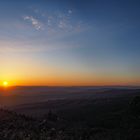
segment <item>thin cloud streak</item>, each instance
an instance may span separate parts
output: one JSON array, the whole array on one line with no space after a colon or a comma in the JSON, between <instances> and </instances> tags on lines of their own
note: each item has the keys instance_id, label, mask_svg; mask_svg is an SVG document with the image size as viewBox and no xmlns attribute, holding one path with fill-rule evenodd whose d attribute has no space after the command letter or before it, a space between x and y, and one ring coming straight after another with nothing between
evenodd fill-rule
<instances>
[{"instance_id":1,"label":"thin cloud streak","mask_svg":"<svg viewBox=\"0 0 140 140\"><path fill-rule=\"evenodd\" d=\"M43 23L42 23L38 20L35 18L31 16L24 16L24 18L23 16L24 20L26 20L30 21L33 27L37 30L43 30L44 28L43 27Z\"/></svg>"},{"instance_id":2,"label":"thin cloud streak","mask_svg":"<svg viewBox=\"0 0 140 140\"><path fill-rule=\"evenodd\" d=\"M77 48L81 47L74 44L65 45L64 43L49 43L41 41L37 43L36 41L32 42L34 41L28 41L24 42L20 41L10 41L8 42L0 42L0 53L5 53L10 52L14 53L15 52L32 52L30 53L39 52L45 52L43 51L47 52L49 51L68 49L75 48L79 47Z\"/></svg>"}]
</instances>

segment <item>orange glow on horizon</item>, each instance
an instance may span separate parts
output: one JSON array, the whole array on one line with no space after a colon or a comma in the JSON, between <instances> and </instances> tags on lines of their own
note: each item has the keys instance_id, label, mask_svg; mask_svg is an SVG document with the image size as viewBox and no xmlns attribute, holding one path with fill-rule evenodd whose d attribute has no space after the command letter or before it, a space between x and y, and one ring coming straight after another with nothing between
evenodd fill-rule
<instances>
[{"instance_id":1,"label":"orange glow on horizon","mask_svg":"<svg viewBox=\"0 0 140 140\"><path fill-rule=\"evenodd\" d=\"M47 72L43 71L39 72L40 71L35 69L34 72L28 71L30 73L27 73L27 71L23 72L22 69L17 71L15 70L9 72L11 73L1 73L0 78L1 76L1 84L3 87L16 86L119 86L117 85L124 86L140 86L140 81L139 77L134 77L122 75L112 75L93 73L95 74L88 73L76 72L70 73L56 73L54 72L50 73L49 70Z\"/></svg>"},{"instance_id":2,"label":"orange glow on horizon","mask_svg":"<svg viewBox=\"0 0 140 140\"><path fill-rule=\"evenodd\" d=\"M51 78L38 79L40 78L34 79L30 79L32 78L26 79L17 79L12 81L12 83L10 80L10 83L6 81L3 82L3 86L6 87L10 85L11 86L120 86L118 85L123 86L139 86L139 80L138 82L136 81L130 81L127 79L123 80L117 79L105 79L101 78L97 79L97 78L93 80L89 79L85 79L79 78L80 79L76 78L78 79L72 78L67 78L67 79L63 77L64 78L60 78L56 77L58 78L51 77L53 78L49 77Z\"/></svg>"},{"instance_id":3,"label":"orange glow on horizon","mask_svg":"<svg viewBox=\"0 0 140 140\"><path fill-rule=\"evenodd\" d=\"M70 67L68 68L64 66L62 67L48 62L50 61L41 61L41 62L36 59L35 60L27 57L28 58L24 57L17 55L19 56L5 57L4 55L3 60L5 60L1 62L2 68L1 66L0 73L0 85L4 87L8 86L113 86L118 85L122 86L125 85L129 85L140 86L140 76L134 73L129 72L113 71L114 70L106 71L102 70L98 69L98 68L93 71L85 67L85 68L81 66ZM5 85L4 83L3 81L5 81Z\"/></svg>"}]
</instances>

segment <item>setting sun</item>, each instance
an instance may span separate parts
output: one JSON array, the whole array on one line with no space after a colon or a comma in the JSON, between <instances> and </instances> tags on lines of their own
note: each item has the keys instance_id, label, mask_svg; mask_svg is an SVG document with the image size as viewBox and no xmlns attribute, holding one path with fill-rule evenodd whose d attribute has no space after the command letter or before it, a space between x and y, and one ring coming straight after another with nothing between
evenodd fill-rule
<instances>
[{"instance_id":1,"label":"setting sun","mask_svg":"<svg viewBox=\"0 0 140 140\"><path fill-rule=\"evenodd\" d=\"M4 87L7 87L8 86L8 82L6 81L4 81L3 84Z\"/></svg>"}]
</instances>

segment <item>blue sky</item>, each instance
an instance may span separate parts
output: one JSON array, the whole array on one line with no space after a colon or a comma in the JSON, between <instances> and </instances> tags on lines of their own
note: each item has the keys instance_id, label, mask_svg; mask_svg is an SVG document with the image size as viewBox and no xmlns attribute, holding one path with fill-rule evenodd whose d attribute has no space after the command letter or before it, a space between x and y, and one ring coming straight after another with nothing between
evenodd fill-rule
<instances>
[{"instance_id":1,"label":"blue sky","mask_svg":"<svg viewBox=\"0 0 140 140\"><path fill-rule=\"evenodd\" d=\"M61 82L53 82L57 85L63 85L65 80L77 85L111 84L130 85L140 85L140 38L139 40L140 32L140 4L139 0L61 0L0 0L0 58L2 67L0 77L1 81L5 79L16 81L13 77L18 77L18 81L26 81L22 78L28 75L35 81L44 77L47 79L49 74L49 78L57 77L64 80ZM32 73L32 68L27 72L29 66L34 68L35 73ZM40 80L40 83L48 84L50 82ZM23 69L16 72L15 71L21 67L21 62ZM77 75L77 77L71 79L71 75ZM14 67L10 67L12 63ZM82 80L84 82L77 83Z\"/></svg>"}]
</instances>

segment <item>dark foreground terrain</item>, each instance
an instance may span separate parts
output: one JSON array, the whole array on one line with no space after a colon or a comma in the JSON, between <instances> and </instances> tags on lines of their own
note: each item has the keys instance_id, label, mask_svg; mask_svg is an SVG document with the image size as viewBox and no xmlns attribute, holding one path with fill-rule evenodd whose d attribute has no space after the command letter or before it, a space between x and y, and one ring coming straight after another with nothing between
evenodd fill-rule
<instances>
[{"instance_id":1,"label":"dark foreground terrain","mask_svg":"<svg viewBox=\"0 0 140 140\"><path fill-rule=\"evenodd\" d=\"M111 89L103 90L97 93L92 91L88 89L85 94L88 93L86 96L80 92L78 96L73 96L69 95L70 97L64 99L62 98L50 100L41 102L33 103L28 103L14 106L10 107L1 107L0 112L0 140L140 140L140 89Z\"/></svg>"}]
</instances>

